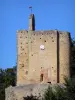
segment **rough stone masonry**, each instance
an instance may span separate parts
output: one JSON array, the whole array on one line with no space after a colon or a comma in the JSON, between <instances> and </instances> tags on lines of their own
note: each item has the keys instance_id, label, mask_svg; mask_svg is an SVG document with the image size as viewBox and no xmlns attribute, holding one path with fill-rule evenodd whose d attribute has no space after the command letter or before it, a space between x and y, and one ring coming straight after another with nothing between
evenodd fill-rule
<instances>
[{"instance_id":1,"label":"rough stone masonry","mask_svg":"<svg viewBox=\"0 0 75 100\"><path fill-rule=\"evenodd\" d=\"M17 78L16 87L13 87L15 91L12 91L10 90L14 90L9 88L7 89L6 90L6 100L10 100L7 98L10 97L10 94L12 92L14 93L11 94L18 93L16 98L15 96L14 96L16 99L9 99L12 100L23 100L21 99L17 99L21 94L23 94L24 91L28 93L29 94L30 92L23 87L25 87L29 88L28 85L36 84L36 88L39 84L43 85L49 83L51 84L64 83L64 77L70 77L70 47L71 39L70 34L69 32L65 32L57 30L51 30L39 31L35 31L35 19L34 14L31 14L29 17L29 30L18 30L17 33ZM9 91L11 91L11 92L9 94ZM22 89L21 87L22 85ZM7 96L8 94L9 96ZM35 92L36 94L36 91Z\"/></svg>"}]
</instances>

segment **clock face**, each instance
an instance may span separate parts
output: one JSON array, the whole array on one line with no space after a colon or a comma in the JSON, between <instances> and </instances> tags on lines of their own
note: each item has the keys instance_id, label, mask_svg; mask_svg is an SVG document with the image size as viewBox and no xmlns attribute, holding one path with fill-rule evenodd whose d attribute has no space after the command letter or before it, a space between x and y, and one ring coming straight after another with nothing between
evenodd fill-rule
<instances>
[{"instance_id":1,"label":"clock face","mask_svg":"<svg viewBox=\"0 0 75 100\"><path fill-rule=\"evenodd\" d=\"M45 49L44 45L40 45L40 49L43 50Z\"/></svg>"}]
</instances>

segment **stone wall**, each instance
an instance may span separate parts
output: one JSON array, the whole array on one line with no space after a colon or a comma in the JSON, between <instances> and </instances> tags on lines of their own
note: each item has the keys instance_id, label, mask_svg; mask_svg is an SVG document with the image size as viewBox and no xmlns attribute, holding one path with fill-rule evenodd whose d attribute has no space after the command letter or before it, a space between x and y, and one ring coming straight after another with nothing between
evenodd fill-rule
<instances>
[{"instance_id":1,"label":"stone wall","mask_svg":"<svg viewBox=\"0 0 75 100\"><path fill-rule=\"evenodd\" d=\"M17 84L20 84L20 82L23 83L25 83L27 78L26 73L27 75L28 69L28 60L29 56L28 49L28 32L26 31L18 31L17 34Z\"/></svg>"},{"instance_id":2,"label":"stone wall","mask_svg":"<svg viewBox=\"0 0 75 100\"><path fill-rule=\"evenodd\" d=\"M59 62L60 66L59 70L60 82L61 83L65 82L64 81L64 76L69 77L70 77L70 49L71 49L70 45L71 41L70 37L70 33L66 32L63 32L59 31Z\"/></svg>"},{"instance_id":3,"label":"stone wall","mask_svg":"<svg viewBox=\"0 0 75 100\"><path fill-rule=\"evenodd\" d=\"M57 65L56 67L57 63L57 54L56 49L57 51L57 44L56 46L57 42L57 35L56 31L36 31L28 34L32 35L30 36L31 38L32 44L30 41L29 46L29 75L28 80L29 78L30 83L39 83L40 81L41 73L43 76L43 81L41 82L45 83L49 82L56 83L57 81ZM42 51L40 48L41 45L45 46L44 47L44 48Z\"/></svg>"},{"instance_id":4,"label":"stone wall","mask_svg":"<svg viewBox=\"0 0 75 100\"><path fill-rule=\"evenodd\" d=\"M21 85L35 83L41 83L39 82L45 83L49 82L53 83L57 83L58 82L62 83L64 82L63 77L65 76L69 77L70 75L69 71L70 63L70 34L68 32L64 32L55 30L45 31L27 31L23 30L25 31L18 31L17 34L17 46L18 50L17 55L17 85ZM43 45L44 47L44 49L41 49L40 46Z\"/></svg>"}]
</instances>

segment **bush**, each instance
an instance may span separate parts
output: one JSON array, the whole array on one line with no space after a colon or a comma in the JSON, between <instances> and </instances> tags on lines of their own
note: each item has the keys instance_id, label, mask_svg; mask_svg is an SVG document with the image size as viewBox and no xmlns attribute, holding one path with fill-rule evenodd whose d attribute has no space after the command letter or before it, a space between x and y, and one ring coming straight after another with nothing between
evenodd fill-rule
<instances>
[{"instance_id":1,"label":"bush","mask_svg":"<svg viewBox=\"0 0 75 100\"><path fill-rule=\"evenodd\" d=\"M38 100L40 99L36 96L30 95L31 96L24 97L23 96L24 100Z\"/></svg>"},{"instance_id":2,"label":"bush","mask_svg":"<svg viewBox=\"0 0 75 100\"><path fill-rule=\"evenodd\" d=\"M45 91L44 96L44 100L56 100L55 92L51 89L53 88L49 86L47 90Z\"/></svg>"},{"instance_id":3,"label":"bush","mask_svg":"<svg viewBox=\"0 0 75 100\"><path fill-rule=\"evenodd\" d=\"M57 84L57 86L52 88L52 87L49 86L47 90L45 92L44 96L44 100L75 100L75 79L69 79L65 78L65 82L64 87L58 86Z\"/></svg>"},{"instance_id":4,"label":"bush","mask_svg":"<svg viewBox=\"0 0 75 100\"><path fill-rule=\"evenodd\" d=\"M65 78L65 84L64 84L66 87L66 95L68 100L75 100L75 79L74 78L68 79Z\"/></svg>"}]
</instances>

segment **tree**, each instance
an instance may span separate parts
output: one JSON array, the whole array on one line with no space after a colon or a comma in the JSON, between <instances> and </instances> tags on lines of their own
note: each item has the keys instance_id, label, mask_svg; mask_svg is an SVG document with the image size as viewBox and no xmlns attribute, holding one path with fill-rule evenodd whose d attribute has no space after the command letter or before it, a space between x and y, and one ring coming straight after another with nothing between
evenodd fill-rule
<instances>
[{"instance_id":1,"label":"tree","mask_svg":"<svg viewBox=\"0 0 75 100\"><path fill-rule=\"evenodd\" d=\"M65 92L67 99L68 100L75 100L75 79L74 78L70 78L69 80L69 78L65 78L65 84L64 84L66 88L66 94Z\"/></svg>"},{"instance_id":2,"label":"tree","mask_svg":"<svg viewBox=\"0 0 75 100\"><path fill-rule=\"evenodd\" d=\"M44 96L44 100L75 100L75 80L73 79L71 79L65 78L65 82L64 87L62 87L58 85L54 87L53 85L53 87L49 86L45 92Z\"/></svg>"},{"instance_id":3,"label":"tree","mask_svg":"<svg viewBox=\"0 0 75 100\"><path fill-rule=\"evenodd\" d=\"M15 68L17 67L12 67L14 68L8 68L4 70L2 69L0 69L0 98L1 100L5 100L5 88L6 88L11 85L14 86L15 86L16 82L16 71L15 73L16 69Z\"/></svg>"},{"instance_id":4,"label":"tree","mask_svg":"<svg viewBox=\"0 0 75 100\"><path fill-rule=\"evenodd\" d=\"M70 68L71 72L71 77L75 77L75 40L73 39L72 38L71 49L71 70Z\"/></svg>"}]
</instances>

